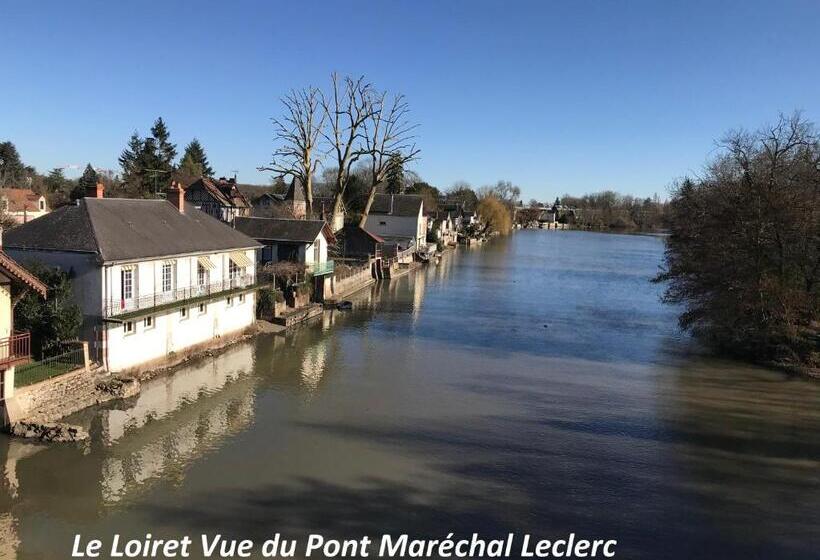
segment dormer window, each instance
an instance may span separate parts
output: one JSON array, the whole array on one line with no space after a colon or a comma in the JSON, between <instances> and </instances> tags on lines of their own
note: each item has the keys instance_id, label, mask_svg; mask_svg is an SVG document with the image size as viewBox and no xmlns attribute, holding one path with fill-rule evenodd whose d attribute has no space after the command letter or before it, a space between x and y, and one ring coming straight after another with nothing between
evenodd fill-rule
<instances>
[{"instance_id":1,"label":"dormer window","mask_svg":"<svg viewBox=\"0 0 820 560\"><path fill-rule=\"evenodd\" d=\"M40 211L44 211L45 209L45 201L42 199L40 199L39 202L39 209Z\"/></svg>"}]
</instances>

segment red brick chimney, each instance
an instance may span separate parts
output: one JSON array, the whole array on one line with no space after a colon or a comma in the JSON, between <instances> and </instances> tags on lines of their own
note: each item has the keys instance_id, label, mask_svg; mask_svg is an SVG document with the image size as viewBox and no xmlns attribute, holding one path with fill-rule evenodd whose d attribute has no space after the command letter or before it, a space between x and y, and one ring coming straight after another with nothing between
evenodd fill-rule
<instances>
[{"instance_id":1,"label":"red brick chimney","mask_svg":"<svg viewBox=\"0 0 820 560\"><path fill-rule=\"evenodd\" d=\"M96 198L100 199L104 198L104 184L98 181L95 186L90 186L86 188L85 197L90 198Z\"/></svg>"},{"instance_id":2,"label":"red brick chimney","mask_svg":"<svg viewBox=\"0 0 820 560\"><path fill-rule=\"evenodd\" d=\"M177 208L180 213L184 213L185 199L185 190L181 183L177 182L172 182L170 187L167 192L167 200L173 204Z\"/></svg>"}]
</instances>

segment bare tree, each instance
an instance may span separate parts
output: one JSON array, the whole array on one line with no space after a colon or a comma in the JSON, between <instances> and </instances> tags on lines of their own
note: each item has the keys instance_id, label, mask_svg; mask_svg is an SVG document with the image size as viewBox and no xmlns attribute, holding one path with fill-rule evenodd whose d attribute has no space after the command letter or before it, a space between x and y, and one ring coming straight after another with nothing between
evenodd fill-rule
<instances>
[{"instance_id":1,"label":"bare tree","mask_svg":"<svg viewBox=\"0 0 820 560\"><path fill-rule=\"evenodd\" d=\"M413 142L413 130L418 126L408 121L409 106L402 94L397 94L387 101L387 93L383 92L374 98L372 115L363 125L363 132L365 147L371 161L371 182L368 198L365 204L359 225L364 227L373 201L378 188L386 179L392 165L403 166L418 158L420 151Z\"/></svg>"},{"instance_id":2,"label":"bare tree","mask_svg":"<svg viewBox=\"0 0 820 560\"><path fill-rule=\"evenodd\" d=\"M273 153L271 164L257 169L261 171L270 171L280 176L289 176L300 181L304 188L307 216L311 217L313 209L313 190L312 179L320 160L317 156L319 139L323 132L327 115L322 106L322 95L319 89L311 86L300 90L293 90L281 100L285 108L284 116L272 119L274 127L274 141L277 147Z\"/></svg>"},{"instance_id":3,"label":"bare tree","mask_svg":"<svg viewBox=\"0 0 820 560\"><path fill-rule=\"evenodd\" d=\"M349 77L340 80L337 74L331 74L332 90L327 96L321 95L321 103L328 126L320 132L329 145L329 152L335 159L336 170L334 189L333 222L342 213L343 199L351 168L355 162L368 153L364 143L363 124L372 117L376 109L373 88L362 76L355 80Z\"/></svg>"}]
</instances>

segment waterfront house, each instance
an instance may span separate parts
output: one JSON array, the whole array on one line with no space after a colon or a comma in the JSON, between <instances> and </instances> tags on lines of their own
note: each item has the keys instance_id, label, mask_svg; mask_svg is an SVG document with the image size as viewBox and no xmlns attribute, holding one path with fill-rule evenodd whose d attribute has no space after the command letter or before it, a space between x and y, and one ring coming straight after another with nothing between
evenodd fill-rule
<instances>
[{"instance_id":1,"label":"waterfront house","mask_svg":"<svg viewBox=\"0 0 820 560\"><path fill-rule=\"evenodd\" d=\"M227 223L231 223L237 217L251 216L251 205L243 193L238 189L235 179L229 179L221 178L217 180L203 177L190 184L184 191L186 201L207 214Z\"/></svg>"},{"instance_id":2,"label":"waterfront house","mask_svg":"<svg viewBox=\"0 0 820 560\"><path fill-rule=\"evenodd\" d=\"M428 232L433 235L444 245L453 244L457 242L457 227L450 211L444 210L429 214L428 217Z\"/></svg>"},{"instance_id":3,"label":"waterfront house","mask_svg":"<svg viewBox=\"0 0 820 560\"><path fill-rule=\"evenodd\" d=\"M260 265L285 261L303 264L315 273L324 274L332 273L332 261L328 261L328 245L335 241L334 235L327 223L321 220L252 217L236 218L234 223L236 230L257 241L261 246L255 258Z\"/></svg>"},{"instance_id":4,"label":"waterfront house","mask_svg":"<svg viewBox=\"0 0 820 560\"><path fill-rule=\"evenodd\" d=\"M0 232L0 427L16 417L13 400L15 383L15 367L30 360L31 341L29 332L16 332L14 326L14 306L30 289L46 298L47 287L4 252L2 248L2 232Z\"/></svg>"},{"instance_id":5,"label":"waterfront house","mask_svg":"<svg viewBox=\"0 0 820 560\"><path fill-rule=\"evenodd\" d=\"M22 224L44 215L49 211L45 197L34 192L30 189L14 188L2 188L0 191L0 210L14 220L17 224Z\"/></svg>"},{"instance_id":6,"label":"waterfront house","mask_svg":"<svg viewBox=\"0 0 820 560\"><path fill-rule=\"evenodd\" d=\"M20 262L37 261L63 269L71 275L74 294L83 314L82 337L89 342L93 356L111 371L121 371L167 361L171 355L182 355L212 344L215 339L237 335L255 322L255 275L254 256L259 243L184 202L184 190L175 186L168 192L168 199L102 199L103 187L99 185L74 205L62 207L41 218L15 228L6 235L7 251Z\"/></svg>"},{"instance_id":7,"label":"waterfront house","mask_svg":"<svg viewBox=\"0 0 820 560\"><path fill-rule=\"evenodd\" d=\"M335 243L334 233L326 222L322 220L247 217L236 219L234 223L236 230L257 241L262 246L257 252L257 263L261 266L271 263L284 262L293 262L305 265L306 269L314 278L314 294L317 301L321 301L325 292L330 289L329 283L334 272L334 261L328 258L328 245Z\"/></svg>"},{"instance_id":8,"label":"waterfront house","mask_svg":"<svg viewBox=\"0 0 820 560\"><path fill-rule=\"evenodd\" d=\"M381 238L387 243L395 244L401 251L413 247L416 251L423 250L426 246L427 224L427 218L424 213L423 199L416 195L382 194L376 194L367 217L364 227L368 232Z\"/></svg>"},{"instance_id":9,"label":"waterfront house","mask_svg":"<svg viewBox=\"0 0 820 560\"><path fill-rule=\"evenodd\" d=\"M379 257L384 243L384 239L367 231L357 225L351 224L347 224L340 231L336 233L338 250L340 255L344 258L366 261L373 257Z\"/></svg>"}]
</instances>

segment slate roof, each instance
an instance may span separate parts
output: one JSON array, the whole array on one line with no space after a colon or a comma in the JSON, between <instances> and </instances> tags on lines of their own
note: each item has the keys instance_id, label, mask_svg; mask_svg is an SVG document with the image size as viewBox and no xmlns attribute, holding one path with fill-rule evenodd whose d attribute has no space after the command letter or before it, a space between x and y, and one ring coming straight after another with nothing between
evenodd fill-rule
<instances>
[{"instance_id":1,"label":"slate roof","mask_svg":"<svg viewBox=\"0 0 820 560\"><path fill-rule=\"evenodd\" d=\"M384 194L376 194L370 209L370 214L391 215L396 216L417 217L422 206L423 202L421 197L416 195Z\"/></svg>"},{"instance_id":2,"label":"slate roof","mask_svg":"<svg viewBox=\"0 0 820 560\"><path fill-rule=\"evenodd\" d=\"M171 202L161 199L106 199L84 198L76 205L64 206L42 217L8 231L4 237L4 245L9 248L96 253L102 262L118 262L177 255L257 248L259 243L186 203L185 213L180 213Z\"/></svg>"},{"instance_id":3,"label":"slate roof","mask_svg":"<svg viewBox=\"0 0 820 560\"><path fill-rule=\"evenodd\" d=\"M312 220L254 217L236 217L234 224L236 229L244 234L257 240L290 242L299 243L312 243L328 224L322 220Z\"/></svg>"},{"instance_id":4,"label":"slate roof","mask_svg":"<svg viewBox=\"0 0 820 560\"><path fill-rule=\"evenodd\" d=\"M284 200L297 201L304 202L306 199L305 195L304 188L300 179L294 178L291 183L284 197Z\"/></svg>"}]
</instances>

